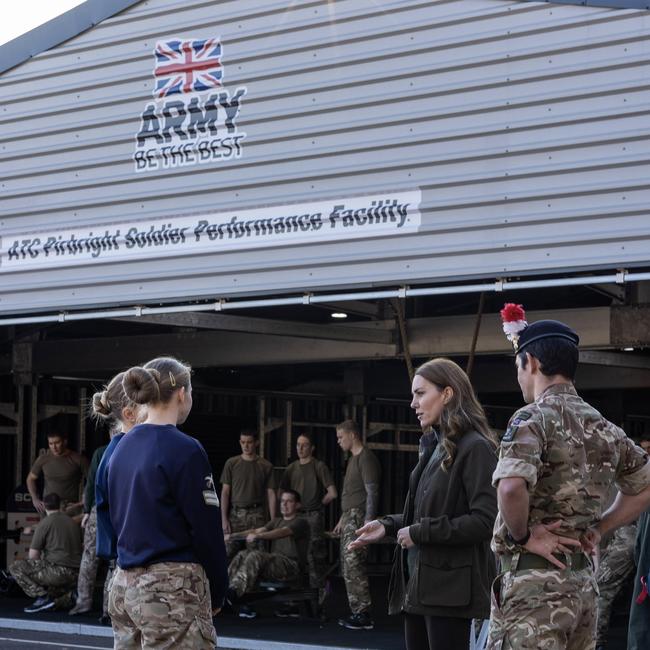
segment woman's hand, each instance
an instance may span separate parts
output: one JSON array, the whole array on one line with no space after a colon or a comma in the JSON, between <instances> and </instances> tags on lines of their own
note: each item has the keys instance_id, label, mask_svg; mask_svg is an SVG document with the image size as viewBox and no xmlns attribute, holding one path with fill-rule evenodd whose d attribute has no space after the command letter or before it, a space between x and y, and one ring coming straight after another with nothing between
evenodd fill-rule
<instances>
[{"instance_id":1,"label":"woman's hand","mask_svg":"<svg viewBox=\"0 0 650 650\"><path fill-rule=\"evenodd\" d=\"M351 542L347 547L349 550L353 550L361 548L369 544L378 542L385 537L386 533L385 525L376 520L374 520L367 523L363 526L355 531L357 539Z\"/></svg>"},{"instance_id":2,"label":"woman's hand","mask_svg":"<svg viewBox=\"0 0 650 650\"><path fill-rule=\"evenodd\" d=\"M402 548L407 549L416 546L410 535L409 528L408 526L399 530L397 534L397 542Z\"/></svg>"}]
</instances>

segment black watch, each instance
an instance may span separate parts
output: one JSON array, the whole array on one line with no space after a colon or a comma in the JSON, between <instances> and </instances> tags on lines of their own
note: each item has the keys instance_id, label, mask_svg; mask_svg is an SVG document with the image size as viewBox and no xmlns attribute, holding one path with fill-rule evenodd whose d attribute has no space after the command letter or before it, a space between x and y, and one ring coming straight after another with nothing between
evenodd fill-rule
<instances>
[{"instance_id":1,"label":"black watch","mask_svg":"<svg viewBox=\"0 0 650 650\"><path fill-rule=\"evenodd\" d=\"M524 546L529 540L531 536L531 531L529 527L524 537L520 539L515 539L509 531L506 535L506 539L509 543L514 544L520 546Z\"/></svg>"}]
</instances>

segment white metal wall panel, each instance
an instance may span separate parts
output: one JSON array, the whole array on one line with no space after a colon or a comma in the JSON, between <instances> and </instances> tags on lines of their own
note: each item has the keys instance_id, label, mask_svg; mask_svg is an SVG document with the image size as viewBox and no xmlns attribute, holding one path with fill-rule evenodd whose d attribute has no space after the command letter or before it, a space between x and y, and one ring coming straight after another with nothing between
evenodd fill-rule
<instances>
[{"instance_id":1,"label":"white metal wall panel","mask_svg":"<svg viewBox=\"0 0 650 650\"><path fill-rule=\"evenodd\" d=\"M0 313L305 290L637 266L650 263L650 147L650 13L642 11L498 0L413 1L399 0L239 0L233 1L147 0L0 76L0 236L11 240L27 232L166 218L194 212L221 211L421 188L422 226L418 234L200 255L8 273L0 273ZM136 175L131 157L143 107L151 102L153 47L158 39L222 37L226 89L247 86L237 125L247 134L241 159Z\"/></svg>"}]
</instances>

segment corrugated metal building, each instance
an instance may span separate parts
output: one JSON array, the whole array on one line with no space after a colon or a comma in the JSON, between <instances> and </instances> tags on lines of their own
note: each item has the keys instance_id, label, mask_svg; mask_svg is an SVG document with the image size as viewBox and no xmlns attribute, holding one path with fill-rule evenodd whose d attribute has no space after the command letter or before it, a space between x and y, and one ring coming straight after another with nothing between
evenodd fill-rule
<instances>
[{"instance_id":1,"label":"corrugated metal building","mask_svg":"<svg viewBox=\"0 0 650 650\"><path fill-rule=\"evenodd\" d=\"M0 387L0 435L8 485L21 478L54 412L72 417L92 386L114 371L164 351L182 356L201 369L193 430L220 426L236 431L240 416L253 413L261 432L271 437L266 453L280 466L290 454L292 432L308 426L324 435L342 415L356 415L374 441L393 486L386 510L400 501L415 429L405 404L394 400L409 393L402 358L482 353L472 378L482 396L489 396L494 426L502 426L517 389L495 315L504 290L543 315L564 318L582 332L588 369L578 386L599 393L611 417L621 422L633 414L637 433L650 428L648 405L636 392L650 384L650 358L638 349L649 345L650 215L650 125L650 15L644 2L536 2L497 0L231 0L89 0L77 8L0 49ZM77 444L91 450L98 440L79 416ZM351 315L346 325L335 325L319 306L342 308ZM480 334L476 324L476 294L487 295ZM205 441L215 463L227 453L224 443ZM320 445L340 470L334 443Z\"/></svg>"},{"instance_id":2,"label":"corrugated metal building","mask_svg":"<svg viewBox=\"0 0 650 650\"><path fill-rule=\"evenodd\" d=\"M650 247L648 131L650 18L645 10L497 0L408 2L387 0L199 2L152 0L132 3L85 3L131 6L83 32L6 70L0 79L1 113L2 241L0 308L2 314L317 290L421 283L647 265ZM154 100L156 43L215 38L220 44L220 85L200 93L176 92ZM252 219L267 205L266 217L323 212L323 227L294 237L189 240L199 222L226 223L246 209ZM412 224L382 232L360 226L331 228L325 217L336 205L398 199L422 196ZM43 247L51 236L63 242L121 233L157 231L186 215L188 242L117 250L63 253ZM214 133L188 134L191 99L207 121L206 102L216 95ZM187 161L171 147L223 140L236 134L239 142L197 152ZM146 122L142 145L135 142Z\"/></svg>"}]
</instances>

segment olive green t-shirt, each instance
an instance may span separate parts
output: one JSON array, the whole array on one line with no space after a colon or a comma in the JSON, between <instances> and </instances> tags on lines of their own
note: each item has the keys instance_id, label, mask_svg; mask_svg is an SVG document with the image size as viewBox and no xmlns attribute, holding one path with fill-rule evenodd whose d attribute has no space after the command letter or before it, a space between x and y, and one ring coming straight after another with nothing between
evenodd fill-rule
<instances>
[{"instance_id":1,"label":"olive green t-shirt","mask_svg":"<svg viewBox=\"0 0 650 650\"><path fill-rule=\"evenodd\" d=\"M267 499L266 489L274 489L272 474L273 467L269 461L260 457L250 461L245 460L240 456L230 458L226 461L220 478L220 482L231 486L231 505L236 506L249 506L256 503L265 504Z\"/></svg>"},{"instance_id":2,"label":"olive green t-shirt","mask_svg":"<svg viewBox=\"0 0 650 650\"><path fill-rule=\"evenodd\" d=\"M290 488L300 493L303 510L315 510L322 507L321 501L328 487L334 484L328 467L320 460L313 458L307 464L300 464L299 460L292 463L287 467L280 483L280 489Z\"/></svg>"},{"instance_id":3,"label":"olive green t-shirt","mask_svg":"<svg viewBox=\"0 0 650 650\"><path fill-rule=\"evenodd\" d=\"M71 517L62 512L54 512L49 514L37 525L30 547L31 549L42 551L42 559L54 564L72 568L79 568L81 560L82 547L81 542L81 528Z\"/></svg>"},{"instance_id":4,"label":"olive green t-shirt","mask_svg":"<svg viewBox=\"0 0 650 650\"><path fill-rule=\"evenodd\" d=\"M48 494L55 493L65 502L78 502L80 497L79 490L83 477L87 476L88 470L88 461L81 454L68 449L65 454L58 456L48 452L38 457L30 470L33 475L38 476L42 473L44 477L43 497Z\"/></svg>"},{"instance_id":5,"label":"olive green t-shirt","mask_svg":"<svg viewBox=\"0 0 650 650\"><path fill-rule=\"evenodd\" d=\"M378 484L380 480L381 471L379 462L376 456L366 446L357 456L351 455L347 463L345 476L343 484L341 507L344 512L353 508L365 508L366 502L366 493L365 484L375 483Z\"/></svg>"},{"instance_id":6,"label":"olive green t-shirt","mask_svg":"<svg viewBox=\"0 0 650 650\"><path fill-rule=\"evenodd\" d=\"M281 554L298 562L301 567L305 567L307 563L307 552L309 540L309 523L303 518L297 516L290 520L286 520L281 517L273 519L264 526L265 530L270 531L285 527L290 529L294 535L272 540L271 545L271 553Z\"/></svg>"}]
</instances>

